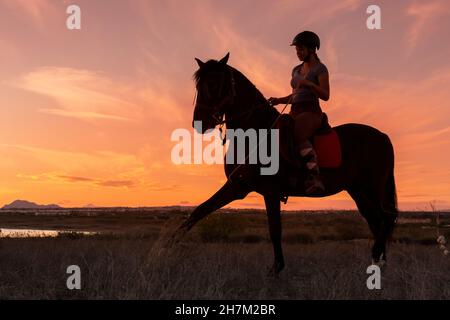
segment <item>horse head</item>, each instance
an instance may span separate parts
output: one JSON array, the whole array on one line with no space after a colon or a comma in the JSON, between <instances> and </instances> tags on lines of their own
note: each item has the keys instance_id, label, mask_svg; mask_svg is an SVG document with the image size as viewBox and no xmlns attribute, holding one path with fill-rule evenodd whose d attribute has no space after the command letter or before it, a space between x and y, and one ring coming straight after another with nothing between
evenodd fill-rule
<instances>
[{"instance_id":1,"label":"horse head","mask_svg":"<svg viewBox=\"0 0 450 320\"><path fill-rule=\"evenodd\" d=\"M193 127L195 121L202 121L202 129L200 133L204 133L209 129L211 129L220 124L224 123L224 113L231 108L235 101L236 94L235 89L235 82L232 68L227 65L229 57L229 52L221 60L211 60L204 62L197 58L195 58L199 68L194 75L196 85L197 95L194 111L193 120Z\"/></svg>"}]
</instances>

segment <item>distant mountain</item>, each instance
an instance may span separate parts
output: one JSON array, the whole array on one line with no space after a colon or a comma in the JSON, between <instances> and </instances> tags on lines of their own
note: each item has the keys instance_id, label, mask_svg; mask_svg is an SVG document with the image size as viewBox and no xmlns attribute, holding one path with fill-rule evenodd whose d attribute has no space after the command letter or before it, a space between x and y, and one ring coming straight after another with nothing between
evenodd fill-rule
<instances>
[{"instance_id":1,"label":"distant mountain","mask_svg":"<svg viewBox=\"0 0 450 320\"><path fill-rule=\"evenodd\" d=\"M88 204L87 204L82 208L95 208L98 206L93 205L95 204L90 203Z\"/></svg>"},{"instance_id":2,"label":"distant mountain","mask_svg":"<svg viewBox=\"0 0 450 320\"><path fill-rule=\"evenodd\" d=\"M54 208L56 209L61 208L61 207L55 204L44 205L40 205L33 202L31 202L24 200L16 200L11 203L3 206L2 209L50 209Z\"/></svg>"}]
</instances>

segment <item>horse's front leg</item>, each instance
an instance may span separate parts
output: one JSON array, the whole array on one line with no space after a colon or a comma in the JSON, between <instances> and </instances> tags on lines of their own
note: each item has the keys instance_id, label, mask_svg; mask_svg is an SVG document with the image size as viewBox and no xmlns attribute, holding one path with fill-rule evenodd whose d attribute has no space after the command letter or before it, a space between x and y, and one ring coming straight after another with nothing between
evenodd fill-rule
<instances>
[{"instance_id":1,"label":"horse's front leg","mask_svg":"<svg viewBox=\"0 0 450 320\"><path fill-rule=\"evenodd\" d=\"M196 223L214 211L219 209L233 201L239 199L244 199L251 190L246 190L241 186L227 181L213 196L206 201L201 204L191 213L189 217L178 229L177 233L180 237L190 230Z\"/></svg>"},{"instance_id":2,"label":"horse's front leg","mask_svg":"<svg viewBox=\"0 0 450 320\"><path fill-rule=\"evenodd\" d=\"M269 271L269 275L273 276L277 276L281 272L284 267L284 259L282 249L281 240L282 228L281 223L280 200L279 196L275 195L265 195L264 198L265 202L269 228L270 237L273 245L274 255L274 263Z\"/></svg>"}]
</instances>

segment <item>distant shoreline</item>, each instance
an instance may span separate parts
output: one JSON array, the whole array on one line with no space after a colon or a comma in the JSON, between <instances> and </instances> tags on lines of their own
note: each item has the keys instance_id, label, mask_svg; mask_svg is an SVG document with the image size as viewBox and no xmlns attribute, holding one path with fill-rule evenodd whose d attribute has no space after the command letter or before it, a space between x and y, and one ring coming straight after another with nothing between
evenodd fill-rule
<instances>
[{"instance_id":1,"label":"distant shoreline","mask_svg":"<svg viewBox=\"0 0 450 320\"><path fill-rule=\"evenodd\" d=\"M188 211L193 210L198 206L181 206L175 205L173 206L154 206L132 207L125 206L97 207L70 207L48 208L0 208L0 212L17 212L22 211L26 212L35 211L107 211L117 211L115 212L126 211L134 212L137 211L166 211L173 210ZM322 213L351 212L359 213L357 209L329 209L326 208L322 209L313 209L281 210L282 212L289 213ZM258 211L265 212L265 208L244 208L225 207L217 210L218 211L236 211L245 212ZM430 210L417 209L419 210L409 210L399 211L402 213L431 213L435 212L444 213L450 213L450 209Z\"/></svg>"}]
</instances>

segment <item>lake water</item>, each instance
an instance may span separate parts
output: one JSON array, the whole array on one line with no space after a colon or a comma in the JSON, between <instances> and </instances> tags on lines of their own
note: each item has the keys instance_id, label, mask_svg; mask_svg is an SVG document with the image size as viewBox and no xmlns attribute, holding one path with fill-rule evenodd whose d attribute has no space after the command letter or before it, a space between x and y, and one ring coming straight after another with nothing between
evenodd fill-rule
<instances>
[{"instance_id":1,"label":"lake water","mask_svg":"<svg viewBox=\"0 0 450 320\"><path fill-rule=\"evenodd\" d=\"M0 238L35 238L52 237L56 237L60 235L65 233L69 234L84 235L93 235L98 234L94 232L80 231L56 230L46 230L24 229L18 229L0 228Z\"/></svg>"}]
</instances>

